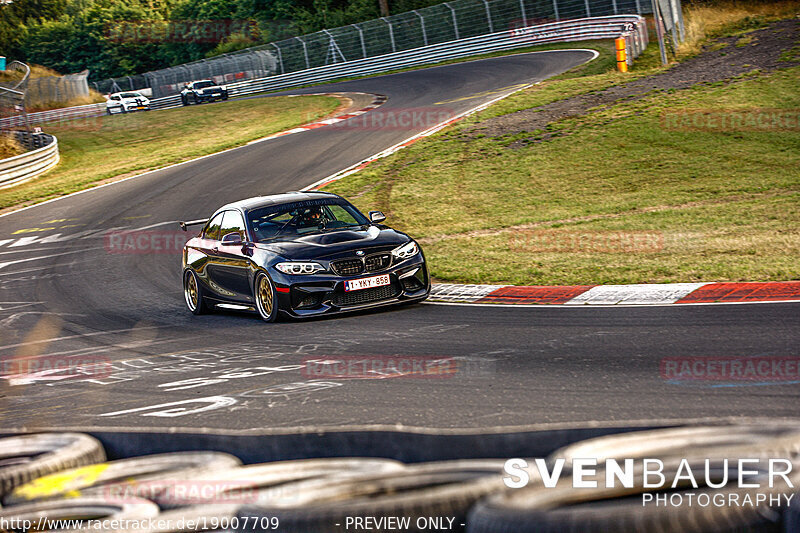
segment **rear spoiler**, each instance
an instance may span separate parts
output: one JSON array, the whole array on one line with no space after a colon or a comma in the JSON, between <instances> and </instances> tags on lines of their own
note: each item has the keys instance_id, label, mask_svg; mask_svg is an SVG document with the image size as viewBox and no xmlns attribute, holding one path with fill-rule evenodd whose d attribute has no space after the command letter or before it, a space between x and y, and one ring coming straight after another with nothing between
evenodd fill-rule
<instances>
[{"instance_id":1,"label":"rear spoiler","mask_svg":"<svg viewBox=\"0 0 800 533\"><path fill-rule=\"evenodd\" d=\"M187 231L187 227L196 225L205 224L210 219L197 219L199 220L185 221L180 221L179 224L181 228L183 231Z\"/></svg>"}]
</instances>

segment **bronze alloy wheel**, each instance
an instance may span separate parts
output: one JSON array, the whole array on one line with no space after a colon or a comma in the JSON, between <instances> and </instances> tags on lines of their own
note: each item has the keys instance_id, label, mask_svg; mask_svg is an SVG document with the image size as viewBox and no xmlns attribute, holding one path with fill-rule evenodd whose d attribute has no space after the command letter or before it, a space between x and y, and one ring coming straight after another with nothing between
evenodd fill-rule
<instances>
[{"instance_id":1,"label":"bronze alloy wheel","mask_svg":"<svg viewBox=\"0 0 800 533\"><path fill-rule=\"evenodd\" d=\"M258 275L256 282L256 303L258 312L265 321L273 321L277 315L276 308L277 303L275 299L274 289L271 281L266 274L262 273Z\"/></svg>"},{"instance_id":2,"label":"bronze alloy wheel","mask_svg":"<svg viewBox=\"0 0 800 533\"><path fill-rule=\"evenodd\" d=\"M185 301L189 310L196 315L208 313L209 309L204 300L204 294L202 288L199 284L197 277L194 271L187 269L184 275L184 293Z\"/></svg>"},{"instance_id":3,"label":"bronze alloy wheel","mask_svg":"<svg viewBox=\"0 0 800 533\"><path fill-rule=\"evenodd\" d=\"M187 279L185 285L185 296L187 305L189 309L193 311L197 308L198 304L198 293L197 282L195 276L191 272L187 272Z\"/></svg>"}]
</instances>

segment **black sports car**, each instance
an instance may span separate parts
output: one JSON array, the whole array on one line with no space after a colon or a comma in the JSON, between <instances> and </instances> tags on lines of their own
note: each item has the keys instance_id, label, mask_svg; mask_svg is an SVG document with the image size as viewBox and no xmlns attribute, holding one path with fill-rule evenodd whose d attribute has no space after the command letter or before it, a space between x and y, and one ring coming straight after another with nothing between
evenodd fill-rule
<instances>
[{"instance_id":1,"label":"black sports car","mask_svg":"<svg viewBox=\"0 0 800 533\"><path fill-rule=\"evenodd\" d=\"M334 194L321 192L292 192L284 194L252 198L223 206L209 219L181 223L181 227L205 224L200 234L187 242L183 251L183 285L186 304L192 313L201 314L216 307L256 310L265 321L274 321L279 312L298 318L422 300L429 296L430 284L424 256L418 244L407 235L381 224L386 218L380 211L370 211L368 219L345 199Z\"/></svg>"}]
</instances>

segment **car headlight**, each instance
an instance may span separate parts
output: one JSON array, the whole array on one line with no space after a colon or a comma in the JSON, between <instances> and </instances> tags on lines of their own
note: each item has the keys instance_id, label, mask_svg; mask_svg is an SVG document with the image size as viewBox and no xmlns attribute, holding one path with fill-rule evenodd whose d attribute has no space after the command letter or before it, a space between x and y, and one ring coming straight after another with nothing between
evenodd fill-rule
<instances>
[{"instance_id":1,"label":"car headlight","mask_svg":"<svg viewBox=\"0 0 800 533\"><path fill-rule=\"evenodd\" d=\"M314 262L283 262L275 264L275 268L284 274L295 275L306 275L313 274L317 272L325 270L321 264Z\"/></svg>"},{"instance_id":2,"label":"car headlight","mask_svg":"<svg viewBox=\"0 0 800 533\"><path fill-rule=\"evenodd\" d=\"M409 242L392 250L392 255L396 258L400 259L404 259L412 257L418 254L419 250L416 242L412 240Z\"/></svg>"}]
</instances>

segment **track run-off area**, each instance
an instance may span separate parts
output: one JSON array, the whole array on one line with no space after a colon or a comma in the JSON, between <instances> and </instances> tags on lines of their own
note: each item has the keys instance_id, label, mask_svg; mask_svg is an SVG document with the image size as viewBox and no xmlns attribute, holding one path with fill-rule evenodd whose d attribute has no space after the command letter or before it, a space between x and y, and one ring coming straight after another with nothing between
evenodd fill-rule
<instances>
[{"instance_id":1,"label":"track run-off area","mask_svg":"<svg viewBox=\"0 0 800 533\"><path fill-rule=\"evenodd\" d=\"M136 230L179 234L176 221L206 217L223 204L248 197L302 189L430 128L426 122L395 127L360 127L374 110L346 121L255 143L28 208L0 217L0 415L6 428L141 427L244 429L401 425L407 427L484 429L542 423L743 416L795 417L800 381L790 367L800 341L800 302L635 307L456 305L425 304L351 314L334 318L265 324L254 314L223 312L197 318L186 311L181 288L180 254L173 247L141 253L119 253L107 237L115 231ZM304 89L292 94L334 92L386 95L381 112L410 111L454 116L591 60L595 52L575 50L524 54L449 65ZM770 372L774 379L728 381L694 364L715 357L720 365L755 361L786 365ZM707 372L709 379L682 379L675 371L687 365ZM66 363L81 368L79 375L47 370Z\"/></svg>"}]
</instances>

